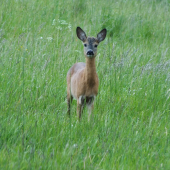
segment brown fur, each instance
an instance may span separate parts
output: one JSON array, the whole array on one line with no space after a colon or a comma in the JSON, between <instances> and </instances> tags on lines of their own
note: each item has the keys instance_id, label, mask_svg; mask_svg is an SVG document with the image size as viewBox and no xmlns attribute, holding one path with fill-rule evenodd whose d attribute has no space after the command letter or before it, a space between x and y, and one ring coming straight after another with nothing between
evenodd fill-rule
<instances>
[{"instance_id":1,"label":"brown fur","mask_svg":"<svg viewBox=\"0 0 170 170\"><path fill-rule=\"evenodd\" d=\"M90 37L86 37L85 33L82 29L78 27L77 30L77 35L79 39L83 41L83 43L87 45L84 49L84 53L86 57L86 63L84 63L80 62L73 65L69 70L67 74L67 95L68 113L70 116L70 101L72 101L73 97L77 100L77 112L79 119L81 118L81 114L85 103L89 105L90 109L90 115L93 108L93 101L95 96L97 96L98 92L99 81L98 78L96 71L95 62L95 57L97 54L97 47L94 46L97 45L104 39L106 35L106 31L105 29L101 31L98 35L100 34L105 33L105 35L102 35L103 36L101 39L101 35L100 36L99 38ZM88 56L88 51L93 51L92 55Z\"/></svg>"}]
</instances>

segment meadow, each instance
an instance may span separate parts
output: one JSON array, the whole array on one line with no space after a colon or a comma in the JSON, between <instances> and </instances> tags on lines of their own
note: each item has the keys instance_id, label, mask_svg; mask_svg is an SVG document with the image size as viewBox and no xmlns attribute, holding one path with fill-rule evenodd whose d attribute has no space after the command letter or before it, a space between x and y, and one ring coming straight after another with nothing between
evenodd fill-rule
<instances>
[{"instance_id":1,"label":"meadow","mask_svg":"<svg viewBox=\"0 0 170 170\"><path fill-rule=\"evenodd\" d=\"M170 0L109 0L105 1L99 0L67 0L63 1L49 0L3 0L0 6L0 169L25 170L29 169L48 170L60 169L115 170L157 170L161 169L165 170L170 168L170 48ZM104 28L108 30L106 39L99 45L96 60L96 67L100 83L99 92L94 105L93 119L89 122L87 109L84 110L81 121L79 123L76 112L76 101L73 101L71 109L71 117L67 117L66 88L66 75L69 68L76 62L84 62L83 45L76 35L76 26L80 26L89 36L96 36L99 31Z\"/></svg>"}]
</instances>

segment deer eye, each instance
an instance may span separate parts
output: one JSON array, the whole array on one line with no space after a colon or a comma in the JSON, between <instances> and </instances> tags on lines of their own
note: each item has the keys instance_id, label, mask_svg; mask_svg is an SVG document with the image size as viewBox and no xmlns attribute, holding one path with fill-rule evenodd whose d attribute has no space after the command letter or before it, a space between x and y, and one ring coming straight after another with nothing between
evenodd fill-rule
<instances>
[{"instance_id":1,"label":"deer eye","mask_svg":"<svg viewBox=\"0 0 170 170\"><path fill-rule=\"evenodd\" d=\"M84 47L87 47L87 44L84 44Z\"/></svg>"},{"instance_id":2,"label":"deer eye","mask_svg":"<svg viewBox=\"0 0 170 170\"><path fill-rule=\"evenodd\" d=\"M94 45L94 46L96 49L98 45Z\"/></svg>"}]
</instances>

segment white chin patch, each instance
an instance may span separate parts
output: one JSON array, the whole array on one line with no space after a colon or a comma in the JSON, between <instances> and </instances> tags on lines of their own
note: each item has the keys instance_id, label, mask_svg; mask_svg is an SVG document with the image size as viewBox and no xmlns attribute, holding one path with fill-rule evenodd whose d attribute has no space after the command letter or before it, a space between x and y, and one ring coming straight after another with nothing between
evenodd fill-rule
<instances>
[{"instance_id":1,"label":"white chin patch","mask_svg":"<svg viewBox=\"0 0 170 170\"><path fill-rule=\"evenodd\" d=\"M95 56L93 55L87 55L88 58L93 58Z\"/></svg>"}]
</instances>

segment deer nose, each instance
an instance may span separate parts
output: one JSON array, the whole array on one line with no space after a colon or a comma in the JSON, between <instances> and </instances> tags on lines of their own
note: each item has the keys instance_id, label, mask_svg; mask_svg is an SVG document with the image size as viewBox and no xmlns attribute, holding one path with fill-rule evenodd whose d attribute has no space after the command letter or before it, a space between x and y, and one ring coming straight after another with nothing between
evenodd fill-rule
<instances>
[{"instance_id":1,"label":"deer nose","mask_svg":"<svg viewBox=\"0 0 170 170\"><path fill-rule=\"evenodd\" d=\"M87 51L87 55L94 55L93 51L92 50L88 50L90 51Z\"/></svg>"}]
</instances>

